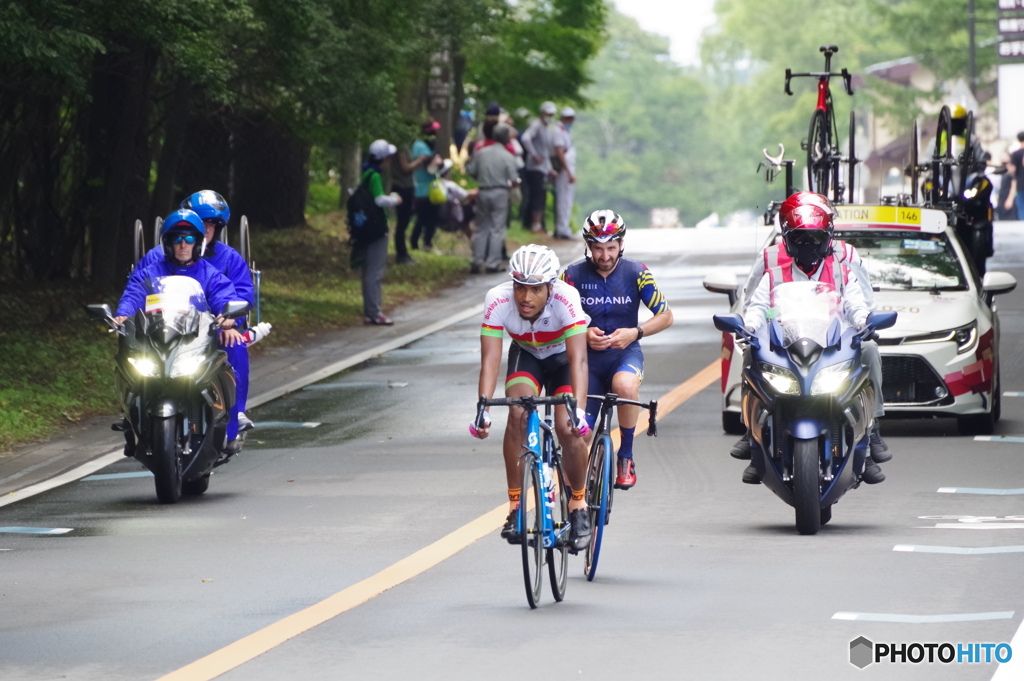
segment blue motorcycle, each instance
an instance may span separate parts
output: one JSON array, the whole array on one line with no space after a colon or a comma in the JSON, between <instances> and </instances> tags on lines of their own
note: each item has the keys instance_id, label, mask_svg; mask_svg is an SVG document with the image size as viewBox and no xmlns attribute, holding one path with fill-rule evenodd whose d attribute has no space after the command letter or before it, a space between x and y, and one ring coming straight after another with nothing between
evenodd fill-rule
<instances>
[{"instance_id":1,"label":"blue motorcycle","mask_svg":"<svg viewBox=\"0 0 1024 681\"><path fill-rule=\"evenodd\" d=\"M868 452L868 438L872 424L875 389L861 360L861 343L876 331L894 326L896 312L875 312L870 315L865 328L859 332L843 323L842 303L832 285L811 281L784 283L773 290L767 324L751 334L738 314L714 315L714 323L718 330L734 333L750 347L744 354L742 414L751 432L752 463L761 474L763 483L795 510L796 525L800 534L814 534L831 519L832 507L849 489L859 485Z\"/></svg>"}]
</instances>

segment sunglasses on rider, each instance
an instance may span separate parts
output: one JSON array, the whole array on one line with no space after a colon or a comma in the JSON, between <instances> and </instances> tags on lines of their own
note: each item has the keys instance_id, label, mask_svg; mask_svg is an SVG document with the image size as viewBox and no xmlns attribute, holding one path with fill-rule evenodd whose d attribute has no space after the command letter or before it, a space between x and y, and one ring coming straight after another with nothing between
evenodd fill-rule
<instances>
[{"instance_id":1,"label":"sunglasses on rider","mask_svg":"<svg viewBox=\"0 0 1024 681\"><path fill-rule=\"evenodd\" d=\"M587 230L589 234L595 237L600 237L611 236L618 232L620 228L618 224L614 222L608 223L589 226L588 225Z\"/></svg>"},{"instance_id":2,"label":"sunglasses on rider","mask_svg":"<svg viewBox=\"0 0 1024 681\"><path fill-rule=\"evenodd\" d=\"M794 244L823 245L831 236L824 230L794 230L788 237Z\"/></svg>"},{"instance_id":3,"label":"sunglasses on rider","mask_svg":"<svg viewBox=\"0 0 1024 681\"><path fill-rule=\"evenodd\" d=\"M526 275L520 272L511 272L510 275L515 282L526 285L537 285L547 283L547 280L539 275L534 274Z\"/></svg>"},{"instance_id":4,"label":"sunglasses on rider","mask_svg":"<svg viewBox=\"0 0 1024 681\"><path fill-rule=\"evenodd\" d=\"M172 244L177 245L183 242L190 245L195 244L197 237L193 235L177 235L172 237Z\"/></svg>"}]
</instances>

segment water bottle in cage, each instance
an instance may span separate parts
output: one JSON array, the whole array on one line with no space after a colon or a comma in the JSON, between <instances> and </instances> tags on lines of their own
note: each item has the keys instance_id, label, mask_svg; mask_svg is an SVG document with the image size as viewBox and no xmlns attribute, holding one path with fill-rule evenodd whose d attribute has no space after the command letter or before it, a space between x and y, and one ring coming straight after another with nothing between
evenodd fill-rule
<instances>
[{"instance_id":1,"label":"water bottle in cage","mask_svg":"<svg viewBox=\"0 0 1024 681\"><path fill-rule=\"evenodd\" d=\"M556 503L555 480L554 482L553 470L548 463L543 463L543 482L545 489L545 493L548 504L553 507Z\"/></svg>"}]
</instances>

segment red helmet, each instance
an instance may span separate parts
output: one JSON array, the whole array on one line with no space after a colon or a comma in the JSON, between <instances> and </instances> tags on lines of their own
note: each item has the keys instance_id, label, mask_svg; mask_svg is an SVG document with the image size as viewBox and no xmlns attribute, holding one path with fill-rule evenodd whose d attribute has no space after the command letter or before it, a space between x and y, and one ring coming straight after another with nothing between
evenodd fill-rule
<instances>
[{"instance_id":1,"label":"red helmet","mask_svg":"<svg viewBox=\"0 0 1024 681\"><path fill-rule=\"evenodd\" d=\"M782 205L779 213L782 237L788 254L797 260L800 265L807 267L814 267L830 253L834 228L833 221L838 212L826 197L810 192L797 192L788 198Z\"/></svg>"}]
</instances>

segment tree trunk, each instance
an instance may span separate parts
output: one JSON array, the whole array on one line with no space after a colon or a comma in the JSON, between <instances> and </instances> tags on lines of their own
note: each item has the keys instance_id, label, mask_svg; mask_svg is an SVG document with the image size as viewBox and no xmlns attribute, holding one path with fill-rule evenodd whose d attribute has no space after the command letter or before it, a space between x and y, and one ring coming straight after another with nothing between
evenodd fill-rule
<instances>
[{"instance_id":1,"label":"tree trunk","mask_svg":"<svg viewBox=\"0 0 1024 681\"><path fill-rule=\"evenodd\" d=\"M187 104L190 88L184 78L179 78L171 99L171 104L164 127L164 137L157 166L157 178L155 183L150 211L152 215L165 216L180 203L174 200L177 173L182 154L182 148L189 120L189 108ZM143 217L143 223L148 225L148 221Z\"/></svg>"},{"instance_id":2,"label":"tree trunk","mask_svg":"<svg viewBox=\"0 0 1024 681\"><path fill-rule=\"evenodd\" d=\"M305 209L309 180L308 175L309 145L295 136L283 126L267 118L239 119L237 129L237 141L233 164L234 190L232 214L247 215L250 223L274 229L305 225Z\"/></svg>"}]
</instances>

